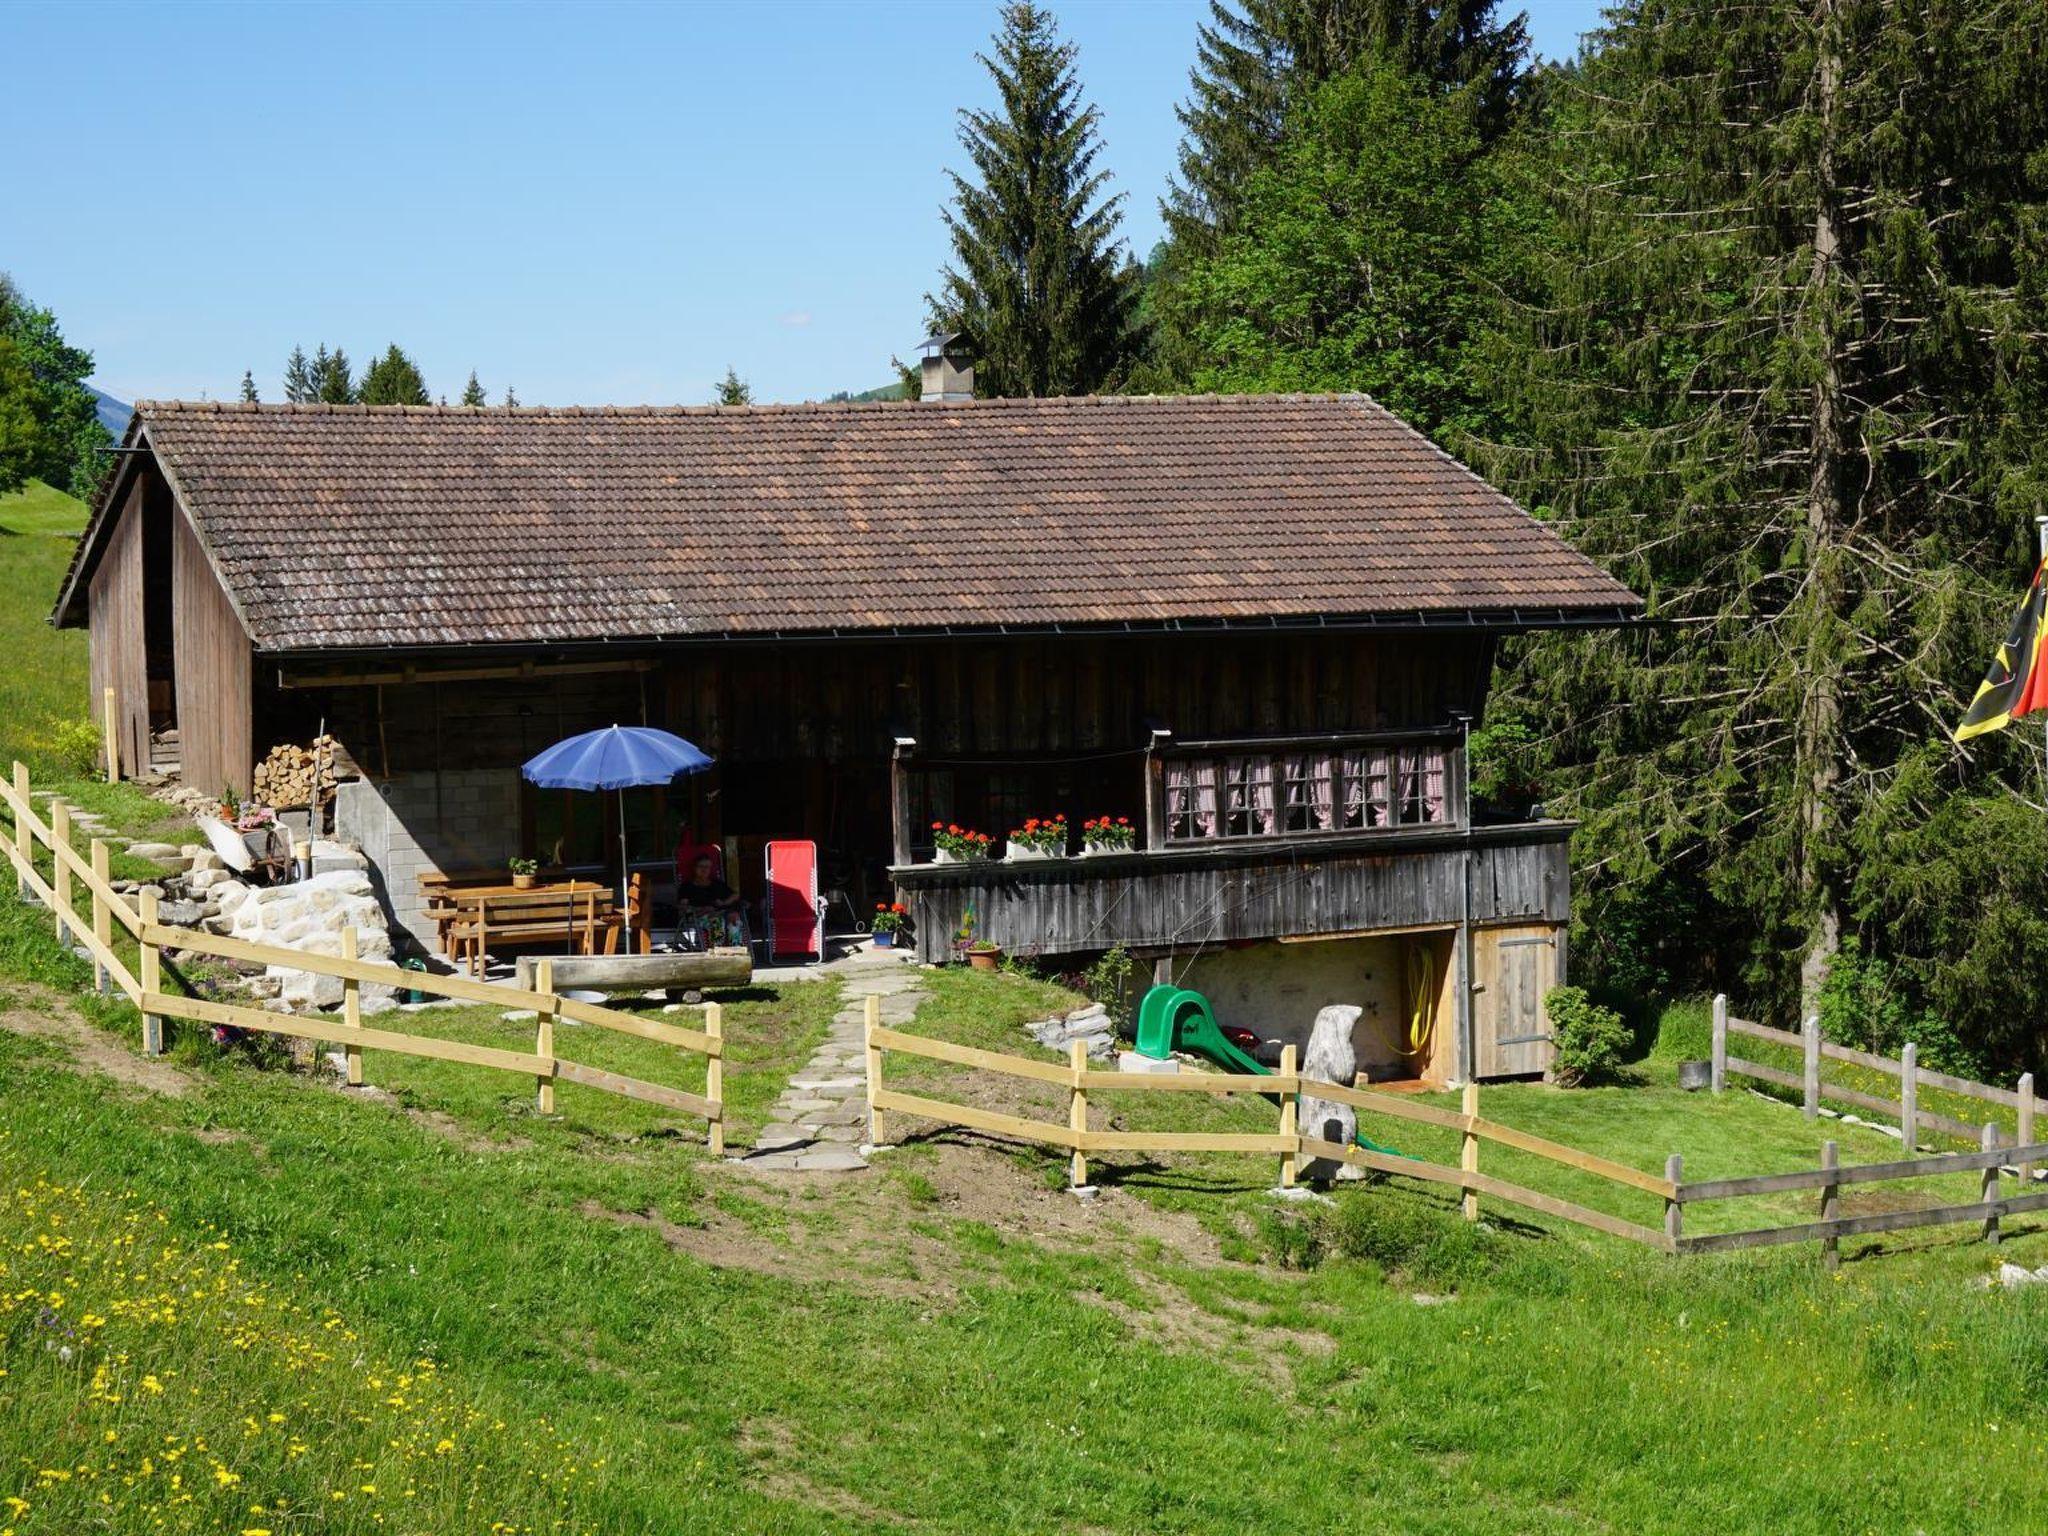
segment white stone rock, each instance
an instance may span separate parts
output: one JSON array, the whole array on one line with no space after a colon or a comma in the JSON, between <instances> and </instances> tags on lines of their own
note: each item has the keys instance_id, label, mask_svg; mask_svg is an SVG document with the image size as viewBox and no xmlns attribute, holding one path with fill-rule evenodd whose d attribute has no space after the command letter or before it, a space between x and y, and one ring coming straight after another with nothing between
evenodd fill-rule
<instances>
[{"instance_id":1,"label":"white stone rock","mask_svg":"<svg viewBox=\"0 0 2048 1536\"><path fill-rule=\"evenodd\" d=\"M1299 1067L1302 1078L1347 1085L1353 1081L1357 1068L1353 1031L1363 1008L1355 1004L1326 1005L1318 1013ZM1349 1105L1315 1097L1305 1087L1299 1102L1298 1127L1301 1135L1350 1147L1357 1134L1355 1110ZM1302 1170L1303 1177L1319 1181L1329 1179L1344 1165L1326 1157L1309 1162Z\"/></svg>"},{"instance_id":2,"label":"white stone rock","mask_svg":"<svg viewBox=\"0 0 2048 1536\"><path fill-rule=\"evenodd\" d=\"M208 892L224 884L233 883L231 875L224 870L217 868L196 868L187 878L187 887L194 892Z\"/></svg>"},{"instance_id":3,"label":"white stone rock","mask_svg":"<svg viewBox=\"0 0 2048 1536\"><path fill-rule=\"evenodd\" d=\"M1117 1054L1118 1070L1125 1073L1171 1075L1180 1072L1180 1063L1173 1059L1157 1059L1126 1050Z\"/></svg>"},{"instance_id":4,"label":"white stone rock","mask_svg":"<svg viewBox=\"0 0 2048 1536\"><path fill-rule=\"evenodd\" d=\"M189 869L196 874L201 873L212 873L225 871L226 866L219 854L209 847L192 847L187 850L189 856L187 861Z\"/></svg>"}]
</instances>

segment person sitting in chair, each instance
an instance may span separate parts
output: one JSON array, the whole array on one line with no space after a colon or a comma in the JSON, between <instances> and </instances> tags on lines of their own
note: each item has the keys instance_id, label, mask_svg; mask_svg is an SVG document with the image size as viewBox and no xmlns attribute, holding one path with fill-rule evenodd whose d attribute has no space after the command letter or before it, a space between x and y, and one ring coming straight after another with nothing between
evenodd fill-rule
<instances>
[{"instance_id":1,"label":"person sitting in chair","mask_svg":"<svg viewBox=\"0 0 2048 1536\"><path fill-rule=\"evenodd\" d=\"M714 874L712 859L701 853L693 862L689 879L679 884L677 891L680 930L696 935L703 946L744 943L740 896Z\"/></svg>"}]
</instances>

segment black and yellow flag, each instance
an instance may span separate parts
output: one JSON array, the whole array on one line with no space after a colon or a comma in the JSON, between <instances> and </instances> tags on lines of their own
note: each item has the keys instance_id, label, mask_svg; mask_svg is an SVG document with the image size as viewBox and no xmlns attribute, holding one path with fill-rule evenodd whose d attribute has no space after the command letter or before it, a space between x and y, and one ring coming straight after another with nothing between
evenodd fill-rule
<instances>
[{"instance_id":1,"label":"black and yellow flag","mask_svg":"<svg viewBox=\"0 0 2048 1536\"><path fill-rule=\"evenodd\" d=\"M2005 727L2013 720L2048 706L2048 670L2044 670L2043 645L2047 637L2048 597L2044 597L2044 572L2048 572L2048 559L2040 567L1985 678L1954 733L1958 742Z\"/></svg>"}]
</instances>

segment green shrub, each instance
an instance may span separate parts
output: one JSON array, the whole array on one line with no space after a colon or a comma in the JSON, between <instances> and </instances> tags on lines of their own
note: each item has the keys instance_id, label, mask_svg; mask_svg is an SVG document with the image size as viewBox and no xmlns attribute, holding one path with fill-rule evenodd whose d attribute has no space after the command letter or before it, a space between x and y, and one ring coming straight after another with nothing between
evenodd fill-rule
<instances>
[{"instance_id":1,"label":"green shrub","mask_svg":"<svg viewBox=\"0 0 2048 1536\"><path fill-rule=\"evenodd\" d=\"M59 775L81 777L93 774L100 767L101 739L99 727L87 719L51 719L27 735L22 745L23 755L32 768Z\"/></svg>"},{"instance_id":2,"label":"green shrub","mask_svg":"<svg viewBox=\"0 0 2048 1536\"><path fill-rule=\"evenodd\" d=\"M1556 1050L1555 1078L1567 1087L1610 1081L1619 1075L1633 1035L1617 1012L1593 1002L1581 987L1567 986L1551 989L1545 1000Z\"/></svg>"},{"instance_id":3,"label":"green shrub","mask_svg":"<svg viewBox=\"0 0 2048 1536\"><path fill-rule=\"evenodd\" d=\"M1345 1257L1370 1261L1385 1270L1425 1284L1453 1287L1478 1280L1497 1267L1502 1253L1498 1237L1456 1214L1385 1193L1362 1193L1342 1201L1331 1215L1328 1242L1333 1251Z\"/></svg>"},{"instance_id":4,"label":"green shrub","mask_svg":"<svg viewBox=\"0 0 2048 1536\"><path fill-rule=\"evenodd\" d=\"M1092 1001L1104 1004L1119 1034L1130 1035L1132 1026L1131 985L1136 965L1127 949L1119 945L1106 952L1082 974L1080 988Z\"/></svg>"}]
</instances>

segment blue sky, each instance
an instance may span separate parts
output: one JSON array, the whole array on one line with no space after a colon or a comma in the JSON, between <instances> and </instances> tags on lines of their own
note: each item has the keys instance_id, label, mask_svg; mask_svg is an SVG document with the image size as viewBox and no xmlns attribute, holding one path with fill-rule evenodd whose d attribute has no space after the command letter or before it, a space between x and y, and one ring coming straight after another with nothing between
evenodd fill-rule
<instances>
[{"instance_id":1,"label":"blue sky","mask_svg":"<svg viewBox=\"0 0 2048 1536\"><path fill-rule=\"evenodd\" d=\"M434 392L455 396L473 366L496 400L509 383L525 403L701 403L729 363L766 399L802 399L887 382L891 351L909 358L945 246L938 215L958 152L953 112L990 96L974 57L995 22L994 0L903 3L174 5L14 4L0 4L1 142L7 145L0 265L98 358L97 383L120 398L233 398L245 367L270 400L293 342L341 344L358 360L396 340L419 361ZM1159 237L1158 197L1170 172L1202 0L1053 0L1103 122L1107 164L1128 196L1126 232L1140 254ZM1528 7L1540 52L1563 57L1598 19L1599 0L1534 0Z\"/></svg>"}]
</instances>

